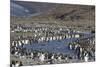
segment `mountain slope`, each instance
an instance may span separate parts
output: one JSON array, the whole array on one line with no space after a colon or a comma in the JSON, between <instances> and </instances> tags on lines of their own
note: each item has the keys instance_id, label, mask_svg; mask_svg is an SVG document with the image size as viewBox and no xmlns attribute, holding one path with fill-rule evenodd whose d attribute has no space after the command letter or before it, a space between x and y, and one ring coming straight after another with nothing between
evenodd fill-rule
<instances>
[{"instance_id":1,"label":"mountain slope","mask_svg":"<svg viewBox=\"0 0 100 67\"><path fill-rule=\"evenodd\" d=\"M25 16L17 16L11 15L11 23L22 24L28 24L32 23L32 24L36 23L43 24L61 25L72 26L77 26L82 27L80 26L89 27L95 27L95 6L85 5L65 4L49 3L32 2L31 2L15 1L13 2L15 3L28 10L29 11L25 11L28 12L23 14ZM20 13L20 11L16 9L17 10L13 13L15 13L19 11ZM14 9L13 7L12 9ZM14 12L10 12L12 13Z\"/></svg>"}]
</instances>

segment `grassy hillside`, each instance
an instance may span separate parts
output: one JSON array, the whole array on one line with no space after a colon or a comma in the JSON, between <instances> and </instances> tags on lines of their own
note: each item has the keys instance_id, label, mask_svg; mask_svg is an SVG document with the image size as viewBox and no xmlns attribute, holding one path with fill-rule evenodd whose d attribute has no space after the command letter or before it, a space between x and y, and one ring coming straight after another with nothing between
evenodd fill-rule
<instances>
[{"instance_id":1,"label":"grassy hillside","mask_svg":"<svg viewBox=\"0 0 100 67\"><path fill-rule=\"evenodd\" d=\"M40 10L40 11L42 14L36 16L24 17L19 17L11 16L11 24L35 24L33 23L44 24L59 25L69 26L76 27L92 28L94 29L95 25L95 6L83 5L79 5L63 4L56 4L52 3L54 4L48 3L43 3L27 2L20 2L21 5L25 5L33 7L32 8L31 10L35 8L35 9Z\"/></svg>"}]
</instances>

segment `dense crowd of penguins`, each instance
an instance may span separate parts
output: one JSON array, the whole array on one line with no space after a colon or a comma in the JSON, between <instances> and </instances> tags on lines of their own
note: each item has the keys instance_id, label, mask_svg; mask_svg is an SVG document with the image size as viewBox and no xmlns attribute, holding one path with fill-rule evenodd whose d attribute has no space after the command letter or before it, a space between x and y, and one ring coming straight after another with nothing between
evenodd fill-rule
<instances>
[{"instance_id":1,"label":"dense crowd of penguins","mask_svg":"<svg viewBox=\"0 0 100 67\"><path fill-rule=\"evenodd\" d=\"M78 61L80 62L81 61L85 62L83 61L87 62L91 60L93 60L94 62L95 58L95 48L93 47L84 48L79 41L77 42L72 42L68 44L69 50L73 50L75 51L75 55L68 54L70 55L57 53L52 53L45 51L45 52L40 50L36 50L32 51L23 47L25 45L33 45L31 44L36 43L47 42L55 40L60 40L68 38L80 38L82 35L76 33L79 33L79 31L71 30L73 29L61 28L48 28L36 27L34 28L26 26L22 26L18 25L20 26L12 26L11 29L11 33L14 33L18 32L18 33L22 32L26 33L24 32L29 32L33 33L33 36L24 36L26 35L16 36L18 37L14 39L14 38L11 39L10 44L10 48L11 58L14 57L18 59L18 58L20 59L24 59L24 61L15 60L11 60L11 67L17 67L22 66L26 64L31 65L32 63L32 65L43 64L48 64L63 63L75 62L75 61L79 62ZM88 41L88 45L94 45L95 43L95 42L94 38L90 39L86 39L84 40ZM32 60L31 61L27 61L28 59ZM28 62L26 63L24 62L26 61Z\"/></svg>"}]
</instances>

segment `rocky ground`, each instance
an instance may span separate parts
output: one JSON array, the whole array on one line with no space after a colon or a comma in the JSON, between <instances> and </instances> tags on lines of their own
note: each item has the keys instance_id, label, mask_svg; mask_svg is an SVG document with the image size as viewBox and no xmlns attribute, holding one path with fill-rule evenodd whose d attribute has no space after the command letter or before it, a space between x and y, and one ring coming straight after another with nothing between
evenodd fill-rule
<instances>
[{"instance_id":1,"label":"rocky ground","mask_svg":"<svg viewBox=\"0 0 100 67\"><path fill-rule=\"evenodd\" d=\"M34 59L36 60L32 59L21 58L13 57L15 56L10 56L11 58L11 60L21 61L23 64L23 66L27 66L36 65L45 65L43 64L48 65L51 63L47 62L49 60L46 60L42 62L38 59ZM51 64L58 64L71 63L85 63L85 60L72 59L64 60L63 58L62 60L58 61L60 60L56 60ZM94 60L88 60L88 62L94 62Z\"/></svg>"}]
</instances>

